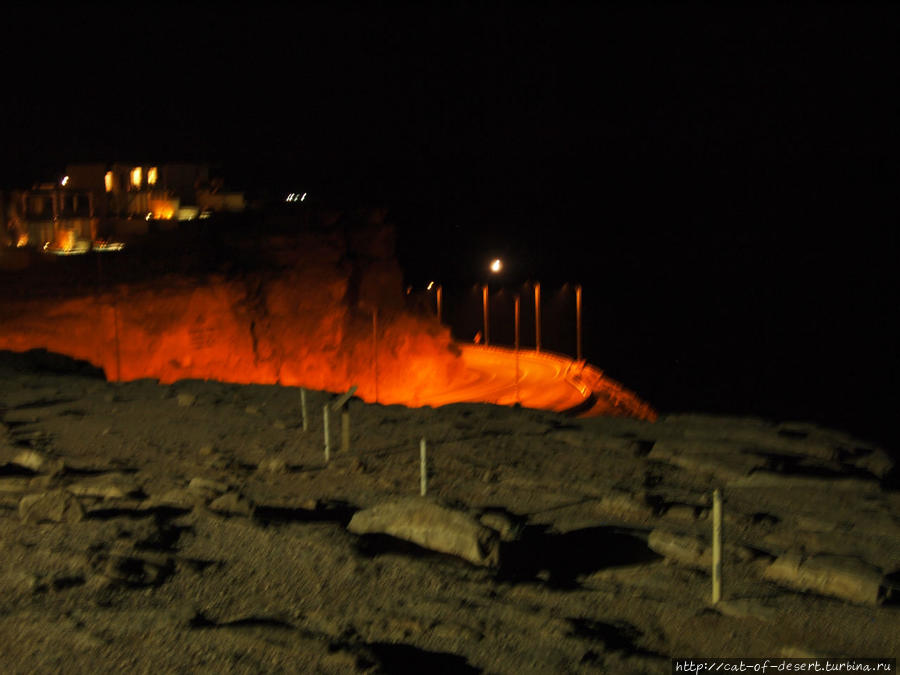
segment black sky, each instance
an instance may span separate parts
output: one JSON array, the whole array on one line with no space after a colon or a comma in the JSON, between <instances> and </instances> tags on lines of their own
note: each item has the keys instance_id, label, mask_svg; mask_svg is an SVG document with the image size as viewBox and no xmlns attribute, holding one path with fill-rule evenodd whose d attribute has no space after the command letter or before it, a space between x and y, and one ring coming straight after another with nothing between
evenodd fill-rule
<instances>
[{"instance_id":1,"label":"black sky","mask_svg":"<svg viewBox=\"0 0 900 675\"><path fill-rule=\"evenodd\" d=\"M231 186L244 189L305 190L328 199L388 204L401 228L400 250L409 279L478 280L487 251L507 253L512 277L581 281L604 312L597 325L615 318L621 328L594 332L597 357L638 390L657 384L666 405L677 408L677 388L708 389L731 355L756 349L752 362L731 379L757 378L740 391L746 400L778 383L763 370L797 367L783 388L828 386L827 367L839 375L840 387L866 390L864 407L888 410L897 369L893 269L897 254L898 9L896 3L727 3L502 3L329 3L282 6L189 5L72 6L63 10L26 6L3 9L0 53L5 67L0 112L0 186L11 187L57 177L67 162L101 160L202 160L217 163ZM652 368L637 372L650 353L659 354Z\"/></svg>"}]
</instances>

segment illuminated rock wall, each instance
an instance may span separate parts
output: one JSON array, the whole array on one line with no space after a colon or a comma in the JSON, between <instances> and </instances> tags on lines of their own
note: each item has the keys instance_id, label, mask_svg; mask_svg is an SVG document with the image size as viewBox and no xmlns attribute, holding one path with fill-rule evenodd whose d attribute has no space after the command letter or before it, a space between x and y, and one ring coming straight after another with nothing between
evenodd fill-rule
<instances>
[{"instance_id":1,"label":"illuminated rock wall","mask_svg":"<svg viewBox=\"0 0 900 675\"><path fill-rule=\"evenodd\" d=\"M378 402L416 404L427 401L429 391L439 391L462 368L448 331L433 318L408 314L402 307L402 275L394 259L391 229L376 223L348 237L338 231L328 236L266 238L254 252L268 262L240 275L173 276L137 283L119 284L96 293L60 299L7 300L0 309L0 348L18 351L41 348L82 359L103 368L109 379L129 380L148 377L168 382L189 378L210 379L243 383L278 383L339 392L357 384L360 397L374 402L377 384ZM373 309L378 308L377 335L373 333Z\"/></svg>"}]
</instances>

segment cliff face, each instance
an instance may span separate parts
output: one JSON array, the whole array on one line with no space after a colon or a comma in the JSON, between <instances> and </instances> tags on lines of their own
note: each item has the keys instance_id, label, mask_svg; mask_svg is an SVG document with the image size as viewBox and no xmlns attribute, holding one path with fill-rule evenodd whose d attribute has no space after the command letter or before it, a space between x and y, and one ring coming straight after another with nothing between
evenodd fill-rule
<instances>
[{"instance_id":1,"label":"cliff face","mask_svg":"<svg viewBox=\"0 0 900 675\"><path fill-rule=\"evenodd\" d=\"M355 384L363 400L378 402L416 404L428 391L444 386L462 366L452 347L449 331L432 318L410 314L403 309L402 273L393 257L393 230L377 218L351 230L255 239L253 249L254 265L238 274L176 275L118 283L96 291L71 294L63 299L40 297L7 299L0 311L0 348L18 351L42 348L88 361L102 368L110 380L159 379L163 384L183 379L210 379L240 383L278 383L340 392ZM232 242L232 255L239 256L246 242ZM116 264L128 266L128 252Z\"/></svg>"}]
</instances>

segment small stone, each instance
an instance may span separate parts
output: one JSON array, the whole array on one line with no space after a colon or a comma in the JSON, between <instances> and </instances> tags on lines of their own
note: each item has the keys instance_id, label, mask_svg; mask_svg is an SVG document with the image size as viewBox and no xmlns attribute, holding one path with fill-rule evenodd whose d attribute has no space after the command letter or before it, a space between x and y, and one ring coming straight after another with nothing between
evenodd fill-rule
<instances>
[{"instance_id":1,"label":"small stone","mask_svg":"<svg viewBox=\"0 0 900 675\"><path fill-rule=\"evenodd\" d=\"M155 497L148 500L149 504L156 505L167 506L182 509L190 509L203 501L202 497L195 492L179 489L174 489L165 493L159 497Z\"/></svg>"},{"instance_id":2,"label":"small stone","mask_svg":"<svg viewBox=\"0 0 900 675\"><path fill-rule=\"evenodd\" d=\"M129 477L118 473L112 473L79 482L68 487L69 491L73 494L80 496L95 497L105 499L121 499L141 492L141 487Z\"/></svg>"},{"instance_id":3,"label":"small stone","mask_svg":"<svg viewBox=\"0 0 900 675\"><path fill-rule=\"evenodd\" d=\"M251 517L253 510L253 505L248 499L236 492L229 492L214 500L209 505L209 509L218 513Z\"/></svg>"},{"instance_id":4,"label":"small stone","mask_svg":"<svg viewBox=\"0 0 900 675\"><path fill-rule=\"evenodd\" d=\"M193 405L196 400L196 396L192 394L188 393L179 393L177 396L177 404L181 407L189 407Z\"/></svg>"},{"instance_id":5,"label":"small stone","mask_svg":"<svg viewBox=\"0 0 900 675\"><path fill-rule=\"evenodd\" d=\"M40 452L32 450L26 450L18 454L12 461L12 463L38 473L45 473L53 475L62 471L64 467L64 462L60 459L52 459Z\"/></svg>"},{"instance_id":6,"label":"small stone","mask_svg":"<svg viewBox=\"0 0 900 675\"><path fill-rule=\"evenodd\" d=\"M220 494L226 492L229 488L228 484L221 482L199 477L195 477L190 480L187 490L204 493L212 492L210 493Z\"/></svg>"},{"instance_id":7,"label":"small stone","mask_svg":"<svg viewBox=\"0 0 900 675\"><path fill-rule=\"evenodd\" d=\"M287 470L287 464L283 459L277 458L272 458L270 459L266 459L259 463L258 467L258 471L276 473L285 473Z\"/></svg>"},{"instance_id":8,"label":"small stone","mask_svg":"<svg viewBox=\"0 0 900 675\"><path fill-rule=\"evenodd\" d=\"M19 515L22 520L29 523L50 522L64 522L73 523L82 520L84 516L84 511L77 499L67 491L63 489L24 496L19 503Z\"/></svg>"},{"instance_id":9,"label":"small stone","mask_svg":"<svg viewBox=\"0 0 900 675\"><path fill-rule=\"evenodd\" d=\"M199 452L200 456L208 456L213 454L217 451L213 444L205 444L200 447Z\"/></svg>"}]
</instances>

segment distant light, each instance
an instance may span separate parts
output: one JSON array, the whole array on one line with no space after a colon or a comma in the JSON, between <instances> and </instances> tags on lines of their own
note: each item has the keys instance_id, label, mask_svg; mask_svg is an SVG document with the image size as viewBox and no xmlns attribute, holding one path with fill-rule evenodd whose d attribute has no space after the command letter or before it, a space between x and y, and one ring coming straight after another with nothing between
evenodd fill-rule
<instances>
[{"instance_id":1,"label":"distant light","mask_svg":"<svg viewBox=\"0 0 900 675\"><path fill-rule=\"evenodd\" d=\"M294 193L289 193L285 200L287 202L291 202L293 201Z\"/></svg>"},{"instance_id":2,"label":"distant light","mask_svg":"<svg viewBox=\"0 0 900 675\"><path fill-rule=\"evenodd\" d=\"M113 187L113 175L112 171L107 171L104 177L104 181L106 192L111 192Z\"/></svg>"},{"instance_id":3,"label":"distant light","mask_svg":"<svg viewBox=\"0 0 900 675\"><path fill-rule=\"evenodd\" d=\"M304 201L307 195L307 194L305 191L300 198L300 201Z\"/></svg>"},{"instance_id":4,"label":"distant light","mask_svg":"<svg viewBox=\"0 0 900 675\"><path fill-rule=\"evenodd\" d=\"M210 218L210 211L206 210L202 211L201 211L199 215L199 219L206 219Z\"/></svg>"},{"instance_id":5,"label":"distant light","mask_svg":"<svg viewBox=\"0 0 900 675\"><path fill-rule=\"evenodd\" d=\"M142 176L142 167L135 167L131 172L131 181L133 186L138 188L141 186Z\"/></svg>"},{"instance_id":6,"label":"distant light","mask_svg":"<svg viewBox=\"0 0 900 675\"><path fill-rule=\"evenodd\" d=\"M145 217L145 220L149 221L153 215L152 212L148 212Z\"/></svg>"},{"instance_id":7,"label":"distant light","mask_svg":"<svg viewBox=\"0 0 900 675\"><path fill-rule=\"evenodd\" d=\"M157 167L152 167L148 169L147 176L147 181L149 185L155 185L157 181L158 171Z\"/></svg>"},{"instance_id":8,"label":"distant light","mask_svg":"<svg viewBox=\"0 0 900 675\"><path fill-rule=\"evenodd\" d=\"M502 268L502 263L499 258L493 260L490 265L491 272L498 273Z\"/></svg>"},{"instance_id":9,"label":"distant light","mask_svg":"<svg viewBox=\"0 0 900 675\"><path fill-rule=\"evenodd\" d=\"M430 281L427 286L427 290L431 290L432 289L434 285L434 281Z\"/></svg>"},{"instance_id":10,"label":"distant light","mask_svg":"<svg viewBox=\"0 0 900 675\"><path fill-rule=\"evenodd\" d=\"M69 180L69 176L64 176L61 181L61 185L64 186L65 186L68 184Z\"/></svg>"},{"instance_id":11,"label":"distant light","mask_svg":"<svg viewBox=\"0 0 900 675\"><path fill-rule=\"evenodd\" d=\"M28 234L19 234L16 246L20 248L25 246L28 244L29 238Z\"/></svg>"}]
</instances>

